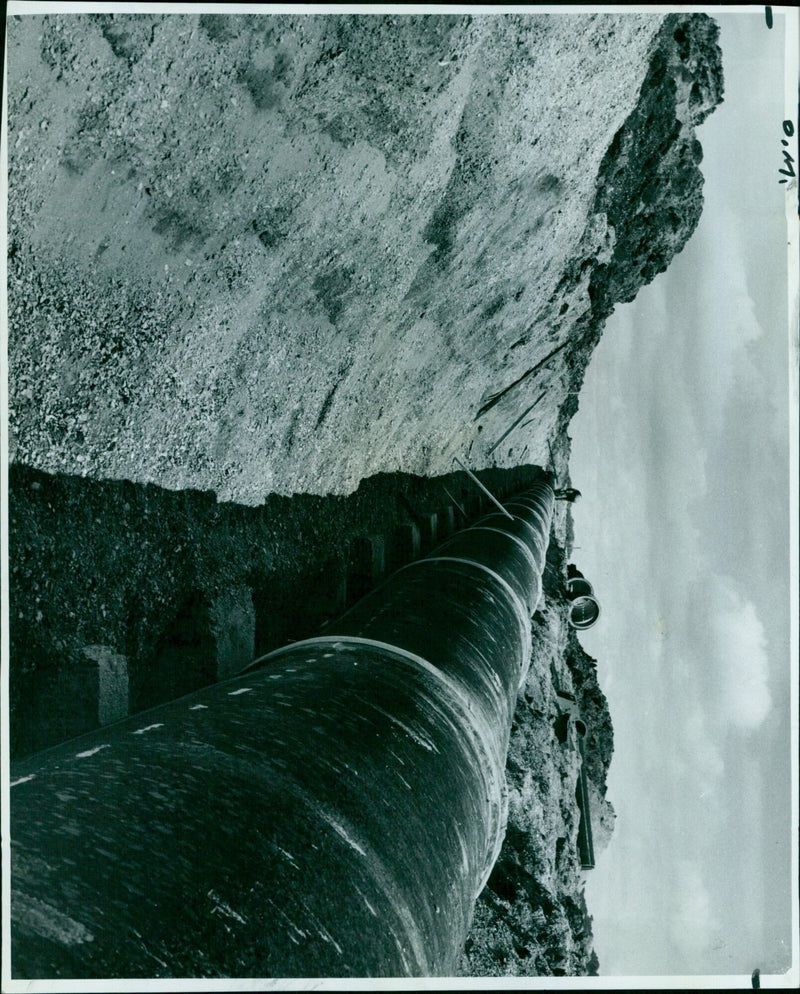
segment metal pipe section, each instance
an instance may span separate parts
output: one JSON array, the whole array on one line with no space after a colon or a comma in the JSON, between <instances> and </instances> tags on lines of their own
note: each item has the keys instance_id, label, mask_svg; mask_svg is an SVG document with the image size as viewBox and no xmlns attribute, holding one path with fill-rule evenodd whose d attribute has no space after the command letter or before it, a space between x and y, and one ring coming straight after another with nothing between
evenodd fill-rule
<instances>
[{"instance_id":1,"label":"metal pipe section","mask_svg":"<svg viewBox=\"0 0 800 994\"><path fill-rule=\"evenodd\" d=\"M334 624L335 633L287 646L257 661L238 676L16 763L11 775L11 969L14 979L86 978L435 976L455 974L477 896L491 870L506 830L505 761L516 694L530 658L530 618L537 604L553 506L552 488L542 484L508 506L512 518L492 514L393 575Z\"/></svg>"},{"instance_id":2,"label":"metal pipe section","mask_svg":"<svg viewBox=\"0 0 800 994\"><path fill-rule=\"evenodd\" d=\"M582 870L595 868L595 861L591 820L591 812L586 771L585 742L587 731L586 725L582 722L575 722L578 735L578 743L581 760L580 772L576 789L576 794L580 815L578 837L578 847Z\"/></svg>"},{"instance_id":3,"label":"metal pipe section","mask_svg":"<svg viewBox=\"0 0 800 994\"><path fill-rule=\"evenodd\" d=\"M591 584L575 567L569 566L573 573L567 580L566 589L566 596L571 605L568 618L571 627L581 630L588 629L594 625L600 615L600 605L595 595Z\"/></svg>"}]
</instances>

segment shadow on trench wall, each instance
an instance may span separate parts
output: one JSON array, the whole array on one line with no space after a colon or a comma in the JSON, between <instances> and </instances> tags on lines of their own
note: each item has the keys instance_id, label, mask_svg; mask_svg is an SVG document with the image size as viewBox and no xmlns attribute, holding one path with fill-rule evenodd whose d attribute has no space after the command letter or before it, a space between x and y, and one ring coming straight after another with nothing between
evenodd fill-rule
<instances>
[{"instance_id":1,"label":"shadow on trench wall","mask_svg":"<svg viewBox=\"0 0 800 994\"><path fill-rule=\"evenodd\" d=\"M212 492L166 490L154 485L45 473L14 464L9 469L10 741L12 758L36 751L232 675L254 658L284 644L313 635L390 572L421 554L489 508L488 502L463 472L432 478L383 473L365 480L351 496L269 495L260 508L218 502ZM528 465L509 470L489 469L477 474L499 499L520 491L544 477L541 468Z\"/></svg>"}]
</instances>

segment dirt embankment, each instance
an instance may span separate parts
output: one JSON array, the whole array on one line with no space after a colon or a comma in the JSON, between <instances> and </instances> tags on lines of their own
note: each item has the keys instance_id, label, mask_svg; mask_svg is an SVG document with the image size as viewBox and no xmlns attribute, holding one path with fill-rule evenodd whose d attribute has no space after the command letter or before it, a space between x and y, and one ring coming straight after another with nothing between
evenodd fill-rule
<instances>
[{"instance_id":1,"label":"dirt embankment","mask_svg":"<svg viewBox=\"0 0 800 994\"><path fill-rule=\"evenodd\" d=\"M568 402L612 300L652 276L667 256L655 244L677 250L696 219L675 196L670 155L690 143L691 116L718 99L697 72L696 20L625 14L585 16L520 15L496 17L291 17L116 15L17 17L9 21L10 428L13 459L43 470L215 491L220 499L258 505L269 492L347 493L376 472L443 474L467 451L472 468L545 462ZM615 140L627 120L636 140ZM687 163L686 186L700 182Z\"/></svg>"}]
</instances>

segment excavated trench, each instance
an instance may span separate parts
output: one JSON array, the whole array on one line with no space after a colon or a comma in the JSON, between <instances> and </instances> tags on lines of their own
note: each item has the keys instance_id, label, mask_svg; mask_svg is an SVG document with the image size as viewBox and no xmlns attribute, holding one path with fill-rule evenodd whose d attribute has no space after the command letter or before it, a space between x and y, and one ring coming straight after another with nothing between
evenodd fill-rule
<instances>
[{"instance_id":1,"label":"excavated trench","mask_svg":"<svg viewBox=\"0 0 800 994\"><path fill-rule=\"evenodd\" d=\"M232 674L256 657L289 642L314 635L388 573L421 554L490 507L476 486L461 471L430 480L405 474L383 474L366 480L352 496L271 495L260 508L217 502L212 494L195 491L174 492L150 485L46 474L20 466L10 467L10 596L14 607L10 625L11 651L15 663L10 682L12 756L20 756L90 730L102 721L98 698L104 676L97 660L99 646L114 665L117 706L105 709L114 719L167 701ZM499 496L505 497L543 479L543 471L533 465L511 470L483 471L479 478Z\"/></svg>"},{"instance_id":2,"label":"excavated trench","mask_svg":"<svg viewBox=\"0 0 800 994\"><path fill-rule=\"evenodd\" d=\"M121 681L109 681L109 660L125 669L129 711L134 712L217 681L246 659L320 632L323 624L379 577L374 567L390 570L409 554L417 532L422 554L454 525L463 534L462 508L470 519L490 509L462 472L435 479L386 474L366 481L351 497L273 496L260 509L217 503L212 495L46 474L14 465L11 469L13 652L30 665L14 669L12 683L17 758L126 714L107 700L120 697ZM595 812L602 816L606 843L614 813L604 798L605 774L612 754L610 722L593 663L568 636L564 591L565 559L571 539L565 505L560 505L543 568L543 604L534 618L532 662L516 703L506 777L510 800L508 831L494 871L475 906L475 917L457 972L464 975L586 973L597 969L579 869L575 791L580 763L574 742L559 738L559 690L574 691L591 727L588 761ZM499 496L518 493L544 477L541 469L530 466L511 471L482 471L479 478ZM219 630L220 614L246 634Z\"/></svg>"},{"instance_id":3,"label":"excavated trench","mask_svg":"<svg viewBox=\"0 0 800 994\"><path fill-rule=\"evenodd\" d=\"M507 820L506 756L516 698L531 659L531 616L539 604L554 503L552 487L542 481L506 505L509 513L491 513L395 572L330 625L330 633L275 650L231 679L23 760L12 767L13 817L12 953L16 977L191 976L426 976L455 974L479 894L499 854ZM143 963L140 948L158 950L159 971ZM65 832L72 838L68 856L58 842ZM119 900L120 879L128 895Z\"/></svg>"}]
</instances>

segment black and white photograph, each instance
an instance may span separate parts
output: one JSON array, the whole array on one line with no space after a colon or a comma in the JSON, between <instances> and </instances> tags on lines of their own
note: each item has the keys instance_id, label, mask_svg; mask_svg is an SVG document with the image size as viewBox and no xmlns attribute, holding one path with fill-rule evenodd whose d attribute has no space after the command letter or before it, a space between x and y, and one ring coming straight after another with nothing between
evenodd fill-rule
<instances>
[{"instance_id":1,"label":"black and white photograph","mask_svg":"<svg viewBox=\"0 0 800 994\"><path fill-rule=\"evenodd\" d=\"M2 992L371 989L775 988L800 986L798 871L798 368L799 362L798 11L794 6L75 3L10 1L6 11L0 179L4 211L0 263L0 538L2 593Z\"/></svg>"}]
</instances>

